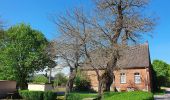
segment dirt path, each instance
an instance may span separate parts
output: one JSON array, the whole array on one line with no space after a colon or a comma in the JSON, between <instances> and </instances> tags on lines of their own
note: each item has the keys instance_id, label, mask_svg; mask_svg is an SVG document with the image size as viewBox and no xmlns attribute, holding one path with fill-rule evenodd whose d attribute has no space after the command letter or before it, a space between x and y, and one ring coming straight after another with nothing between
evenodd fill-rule
<instances>
[{"instance_id":1,"label":"dirt path","mask_svg":"<svg viewBox=\"0 0 170 100\"><path fill-rule=\"evenodd\" d=\"M165 95L156 95L154 96L154 100L170 100L170 88L167 88L165 89L166 91Z\"/></svg>"}]
</instances>

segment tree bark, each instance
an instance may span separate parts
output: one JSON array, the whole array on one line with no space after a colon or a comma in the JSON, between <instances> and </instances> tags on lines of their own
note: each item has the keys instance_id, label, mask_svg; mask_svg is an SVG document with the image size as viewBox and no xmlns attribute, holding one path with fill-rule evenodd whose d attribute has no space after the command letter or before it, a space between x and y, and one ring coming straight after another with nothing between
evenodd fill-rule
<instances>
[{"instance_id":1,"label":"tree bark","mask_svg":"<svg viewBox=\"0 0 170 100\"><path fill-rule=\"evenodd\" d=\"M110 89L110 88L113 82L114 77L113 70L114 72L114 67L116 67L117 60L119 56L118 53L118 52L116 49L113 53L112 59L111 60L107 65L105 72L102 79L105 81L101 81L104 83L102 84L106 84L105 85L104 89L105 87L104 91L108 91L109 93Z\"/></svg>"},{"instance_id":2,"label":"tree bark","mask_svg":"<svg viewBox=\"0 0 170 100\"><path fill-rule=\"evenodd\" d=\"M104 85L105 83L105 89L103 90L109 92L110 90L111 84L112 86L113 78L113 72L110 72L110 70L106 70L105 74L106 72L106 76L104 77L105 81Z\"/></svg>"},{"instance_id":3,"label":"tree bark","mask_svg":"<svg viewBox=\"0 0 170 100\"><path fill-rule=\"evenodd\" d=\"M49 78L48 76L49 80L48 80L50 84L51 82L51 78L52 68L49 68Z\"/></svg>"},{"instance_id":4,"label":"tree bark","mask_svg":"<svg viewBox=\"0 0 170 100\"><path fill-rule=\"evenodd\" d=\"M66 85L65 98L66 100L68 95L73 89L74 80L76 76L76 71L72 68L70 68L70 75Z\"/></svg>"},{"instance_id":5,"label":"tree bark","mask_svg":"<svg viewBox=\"0 0 170 100\"><path fill-rule=\"evenodd\" d=\"M103 89L101 77L99 75L98 77L98 100L102 100Z\"/></svg>"},{"instance_id":6,"label":"tree bark","mask_svg":"<svg viewBox=\"0 0 170 100\"><path fill-rule=\"evenodd\" d=\"M28 85L27 82L23 81L19 81L18 84L19 89L22 90L28 89Z\"/></svg>"}]
</instances>

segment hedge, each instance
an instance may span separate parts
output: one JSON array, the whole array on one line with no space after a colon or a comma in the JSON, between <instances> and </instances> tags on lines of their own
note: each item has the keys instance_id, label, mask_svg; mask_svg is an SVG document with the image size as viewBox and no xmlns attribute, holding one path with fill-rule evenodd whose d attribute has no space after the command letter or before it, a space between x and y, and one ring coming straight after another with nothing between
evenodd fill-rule
<instances>
[{"instance_id":1,"label":"hedge","mask_svg":"<svg viewBox=\"0 0 170 100\"><path fill-rule=\"evenodd\" d=\"M46 100L55 100L57 96L54 92L50 91L46 91L48 92L44 92L43 99Z\"/></svg>"},{"instance_id":2,"label":"hedge","mask_svg":"<svg viewBox=\"0 0 170 100\"><path fill-rule=\"evenodd\" d=\"M20 90L19 93L22 98L26 100L55 100L56 98L56 94L50 91L44 91L46 92L40 91L34 91L24 90Z\"/></svg>"}]
</instances>

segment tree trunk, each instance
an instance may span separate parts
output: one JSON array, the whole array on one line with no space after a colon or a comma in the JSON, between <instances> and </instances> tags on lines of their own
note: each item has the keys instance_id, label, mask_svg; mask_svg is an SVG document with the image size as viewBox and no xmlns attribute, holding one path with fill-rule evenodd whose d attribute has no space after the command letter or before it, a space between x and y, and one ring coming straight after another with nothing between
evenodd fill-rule
<instances>
[{"instance_id":1,"label":"tree trunk","mask_svg":"<svg viewBox=\"0 0 170 100\"><path fill-rule=\"evenodd\" d=\"M73 89L74 80L76 76L76 71L74 69L70 68L70 75L66 85L65 98L66 100L68 95Z\"/></svg>"},{"instance_id":2,"label":"tree trunk","mask_svg":"<svg viewBox=\"0 0 170 100\"><path fill-rule=\"evenodd\" d=\"M28 88L28 86L27 82L18 82L18 85L20 90L24 90Z\"/></svg>"},{"instance_id":3,"label":"tree trunk","mask_svg":"<svg viewBox=\"0 0 170 100\"><path fill-rule=\"evenodd\" d=\"M108 91L109 93L110 89L111 85L112 85L113 79L113 72L110 68L110 70L107 70L106 68L105 75L103 78L105 81L102 82L106 82L102 84L105 84L105 88L104 91Z\"/></svg>"},{"instance_id":4,"label":"tree trunk","mask_svg":"<svg viewBox=\"0 0 170 100\"><path fill-rule=\"evenodd\" d=\"M98 81L98 99L96 100L102 100L103 89L101 88L103 88L102 83L102 81L99 75L98 78L99 76Z\"/></svg>"},{"instance_id":5,"label":"tree trunk","mask_svg":"<svg viewBox=\"0 0 170 100\"><path fill-rule=\"evenodd\" d=\"M113 56L110 62L108 63L104 74L105 74L103 78L104 79L103 83L104 82L103 84L105 84L105 88L104 91L108 91L109 93L110 89L110 88L113 82L114 77L113 70L114 72L114 67L116 67L117 60L119 56L118 57L118 52L116 49L113 53Z\"/></svg>"},{"instance_id":6,"label":"tree trunk","mask_svg":"<svg viewBox=\"0 0 170 100\"><path fill-rule=\"evenodd\" d=\"M52 68L49 68L49 75L48 80L50 84L51 82L51 78Z\"/></svg>"},{"instance_id":7,"label":"tree trunk","mask_svg":"<svg viewBox=\"0 0 170 100\"><path fill-rule=\"evenodd\" d=\"M123 24L123 17L122 10L123 12L122 7L122 1L120 0L118 5L117 8L118 12L117 25L116 23L117 29L116 28L115 33L113 37L112 36L112 41L110 41L112 44L112 50L113 48L112 52L113 51L111 59L106 68L106 76L105 74L106 78L104 79L106 79L103 84L107 85L105 87L106 92L107 91L110 91L110 86L112 85L113 79L113 71L114 67L116 67L117 60L119 57L118 50L119 52L118 48L119 48L118 44L118 40L122 30Z\"/></svg>"}]
</instances>

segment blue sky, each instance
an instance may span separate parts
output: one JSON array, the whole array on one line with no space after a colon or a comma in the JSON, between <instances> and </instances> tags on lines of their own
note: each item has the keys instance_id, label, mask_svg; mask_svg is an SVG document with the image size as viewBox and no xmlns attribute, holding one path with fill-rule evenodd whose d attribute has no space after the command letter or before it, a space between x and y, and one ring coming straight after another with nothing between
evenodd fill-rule
<instances>
[{"instance_id":1,"label":"blue sky","mask_svg":"<svg viewBox=\"0 0 170 100\"><path fill-rule=\"evenodd\" d=\"M17 24L23 22L24 22L31 25L34 29L37 29L44 33L47 38L51 39L57 35L57 32L55 26L49 19L53 14L58 15L64 13L67 9L68 11L74 7L78 6L82 6L86 8L87 10L91 10L91 6L93 6L90 0L0 0L0 14L1 18L5 23L6 27L11 27L9 26ZM147 9L148 13L153 12L153 16L155 16L159 17L159 20L157 21L157 25L152 33L153 37L147 37L144 39L149 41L149 42L151 57L152 61L154 59L160 59L165 61L170 64L170 14L170 8L169 3L170 5L170 0L163 0L165 1L159 0L151 0L151 4L150 5Z\"/></svg>"}]
</instances>

